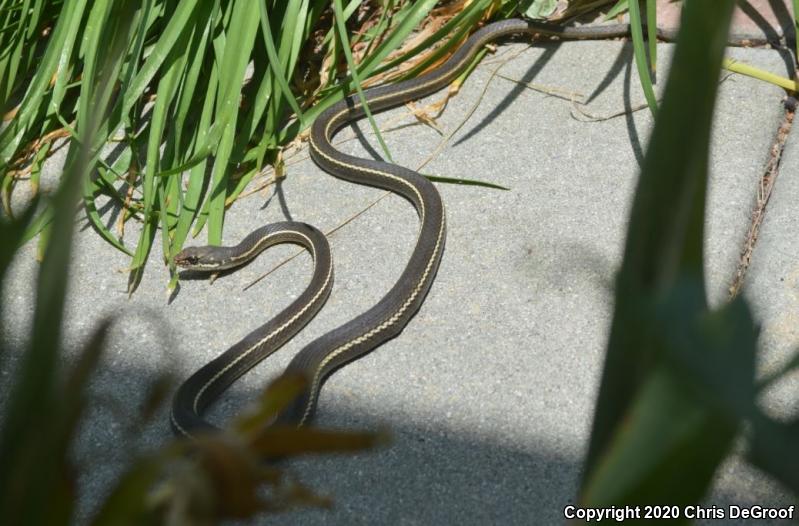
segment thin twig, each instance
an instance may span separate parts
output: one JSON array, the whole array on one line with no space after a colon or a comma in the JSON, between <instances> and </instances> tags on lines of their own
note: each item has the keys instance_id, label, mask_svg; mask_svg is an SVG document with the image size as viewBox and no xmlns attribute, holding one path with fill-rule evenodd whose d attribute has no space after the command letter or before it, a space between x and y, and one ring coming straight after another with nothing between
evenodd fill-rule
<instances>
[{"instance_id":1,"label":"thin twig","mask_svg":"<svg viewBox=\"0 0 799 526\"><path fill-rule=\"evenodd\" d=\"M787 109L771 148L769 159L758 184L755 206L752 211L750 225L745 238L738 266L728 291L731 298L735 298L740 292L743 286L746 274L750 265L753 252L771 195L777 178L779 174L779 167L786 140L790 132L795 113Z\"/></svg>"},{"instance_id":2,"label":"thin twig","mask_svg":"<svg viewBox=\"0 0 799 526\"><path fill-rule=\"evenodd\" d=\"M391 194L391 192L386 192L363 209L353 215L340 224L329 231L325 232L325 236L328 237L342 228L366 212L378 203ZM268 271L254 280L249 284L245 286L242 290L246 290L262 280L282 266L295 258L305 251L303 250L298 250L297 252L280 262Z\"/></svg>"},{"instance_id":3,"label":"thin twig","mask_svg":"<svg viewBox=\"0 0 799 526\"><path fill-rule=\"evenodd\" d=\"M515 58L530 47L528 46L520 49L516 54L511 54L497 65L492 71L476 101L466 113L464 117L457 126L444 136L432 153L427 156L417 168L416 171L419 171L430 162L437 157L452 138L470 119L483 100L492 81L498 74L499 69L509 62L511 59Z\"/></svg>"},{"instance_id":4,"label":"thin twig","mask_svg":"<svg viewBox=\"0 0 799 526\"><path fill-rule=\"evenodd\" d=\"M532 90L557 98L569 101L574 102L579 98L581 103L585 99L585 95L581 93L569 91L555 87L548 86L536 83L530 83L522 81L497 72L497 76L501 78L518 84Z\"/></svg>"}]
</instances>

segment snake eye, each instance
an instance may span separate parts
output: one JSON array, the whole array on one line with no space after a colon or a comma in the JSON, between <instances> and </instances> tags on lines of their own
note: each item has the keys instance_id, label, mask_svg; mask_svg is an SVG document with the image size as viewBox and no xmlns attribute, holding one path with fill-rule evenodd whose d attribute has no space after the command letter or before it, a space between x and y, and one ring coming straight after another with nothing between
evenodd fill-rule
<instances>
[{"instance_id":1,"label":"snake eye","mask_svg":"<svg viewBox=\"0 0 799 526\"><path fill-rule=\"evenodd\" d=\"M182 252L175 256L175 263L180 266L191 266L195 265L199 262L199 258L196 254Z\"/></svg>"}]
</instances>

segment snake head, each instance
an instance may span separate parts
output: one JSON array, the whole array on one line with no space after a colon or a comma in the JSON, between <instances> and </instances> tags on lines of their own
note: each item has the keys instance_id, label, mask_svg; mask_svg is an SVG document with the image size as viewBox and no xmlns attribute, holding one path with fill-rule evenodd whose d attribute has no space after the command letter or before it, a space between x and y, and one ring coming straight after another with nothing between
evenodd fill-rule
<instances>
[{"instance_id":1,"label":"snake head","mask_svg":"<svg viewBox=\"0 0 799 526\"><path fill-rule=\"evenodd\" d=\"M179 252L174 258L175 264L187 270L212 270L216 268L219 263L213 255L213 247L203 246L188 247Z\"/></svg>"}]
</instances>

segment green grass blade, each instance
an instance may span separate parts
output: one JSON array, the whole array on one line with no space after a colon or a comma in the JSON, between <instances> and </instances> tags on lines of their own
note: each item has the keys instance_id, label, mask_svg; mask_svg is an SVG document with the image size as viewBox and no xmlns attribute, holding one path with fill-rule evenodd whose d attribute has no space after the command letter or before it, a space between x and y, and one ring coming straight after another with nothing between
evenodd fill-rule
<instances>
[{"instance_id":1,"label":"green grass blade","mask_svg":"<svg viewBox=\"0 0 799 526\"><path fill-rule=\"evenodd\" d=\"M345 24L344 14L341 0L334 0L333 5L335 16L335 23L339 40L347 62L353 82L355 88L366 115L382 149L388 160L393 161L390 152L383 138L368 106L362 87L361 82L352 54Z\"/></svg>"},{"instance_id":2,"label":"green grass blade","mask_svg":"<svg viewBox=\"0 0 799 526\"><path fill-rule=\"evenodd\" d=\"M265 2L259 2L261 28L269 61L269 67L277 82L279 89L276 95L285 99L289 104L303 127L305 126L303 114L288 84L286 74L290 68L281 61L275 48L274 41L270 25L267 7ZM284 34L291 34L288 30Z\"/></svg>"},{"instance_id":3,"label":"green grass blade","mask_svg":"<svg viewBox=\"0 0 799 526\"><path fill-rule=\"evenodd\" d=\"M361 101L368 119L387 159L391 162L391 155L382 137L366 102L361 83L359 70L367 75L370 68L375 67L383 57L398 46L407 36L410 31L417 26L419 22L436 3L428 0L415 3L412 14L405 17L396 30L378 48L371 56L366 58L360 66L356 66L352 55L346 29L344 23L346 19L341 0L334 0L333 6L335 15L335 22L338 36L347 62L354 87Z\"/></svg>"},{"instance_id":4,"label":"green grass blade","mask_svg":"<svg viewBox=\"0 0 799 526\"><path fill-rule=\"evenodd\" d=\"M657 101L652 83L652 79L649 68L647 64L646 50L646 46L643 39L642 22L638 0L629 2L630 28L633 43L635 60L642 88L649 107L653 115L656 116L657 110ZM655 13L654 8L650 12Z\"/></svg>"},{"instance_id":5,"label":"green grass blade","mask_svg":"<svg viewBox=\"0 0 799 526\"><path fill-rule=\"evenodd\" d=\"M20 242L20 245L27 243L42 231L53 219L53 214L50 206L45 206L33 219L27 226Z\"/></svg>"},{"instance_id":6,"label":"green grass blade","mask_svg":"<svg viewBox=\"0 0 799 526\"><path fill-rule=\"evenodd\" d=\"M202 69L205 52L210 42L211 21L215 18L212 13L219 8L217 4L199 16L197 20L206 21L200 31L195 32L189 52L191 62L184 80L177 112L176 122L186 122L190 112L196 112L197 97L204 98L198 123L187 130L180 129L176 138L178 151L186 152L180 160L184 165L198 143L205 143L211 120L218 87L217 65L213 62L206 83L199 83L199 75ZM179 205L178 216L172 237L172 253L181 249L185 241L192 223L197 215L204 194L207 159L203 159L189 168L188 181L185 193L178 193ZM186 145L181 138L185 132L189 137L189 141ZM183 169L174 173L183 173Z\"/></svg>"},{"instance_id":7,"label":"green grass blade","mask_svg":"<svg viewBox=\"0 0 799 526\"><path fill-rule=\"evenodd\" d=\"M307 22L311 15L310 8L308 4L308 0L303 0L300 2L294 2L289 4L290 11L284 19L283 30L283 38L281 42L281 53L285 49L289 49L288 57L285 60L281 55L281 62L287 63L290 66L285 76L289 79L293 77L298 61L299 56L301 52L305 41L310 32L308 28L301 31L296 30L296 28L306 28ZM289 44L289 36L292 37Z\"/></svg>"},{"instance_id":8,"label":"green grass blade","mask_svg":"<svg viewBox=\"0 0 799 526\"><path fill-rule=\"evenodd\" d=\"M123 95L122 114L127 114L139 100L161 67L185 29L197 6L201 2L197 0L179 1L172 13L168 16L166 25L160 34L157 42L144 63L130 82L128 88Z\"/></svg>"},{"instance_id":9,"label":"green grass blade","mask_svg":"<svg viewBox=\"0 0 799 526\"><path fill-rule=\"evenodd\" d=\"M650 73L652 78L656 78L657 68L657 11L656 0L647 0L646 14L647 16L647 39L650 64Z\"/></svg>"},{"instance_id":10,"label":"green grass blade","mask_svg":"<svg viewBox=\"0 0 799 526\"><path fill-rule=\"evenodd\" d=\"M756 410L755 383L755 354L757 334L751 313L743 300L738 299L715 312L707 313L703 287L693 278L677 285L653 313L658 341L662 344L664 361L648 378L599 464L584 493L584 504L592 506L662 502L682 506L699 502L705 494L719 464L729 451L741 421L752 416Z\"/></svg>"},{"instance_id":11,"label":"green grass blade","mask_svg":"<svg viewBox=\"0 0 799 526\"><path fill-rule=\"evenodd\" d=\"M144 216L145 226L142 230L134 256L131 262L127 293L132 294L139 285L152 245L156 228L156 220L160 221L165 258L169 255L169 228L165 215L164 196L165 178L156 177L161 164L161 156L160 151L171 104L178 91L180 77L187 59L185 50L192 32L192 23L195 17L190 17L166 59L168 66L158 84L156 100L149 127L146 163L143 180ZM156 211L156 202L159 206Z\"/></svg>"},{"instance_id":12,"label":"green grass blade","mask_svg":"<svg viewBox=\"0 0 799 526\"><path fill-rule=\"evenodd\" d=\"M203 161L192 167L188 176L188 186L184 195L180 215L175 233L175 247L178 248L182 246L186 239L192 224L198 216L203 198L206 185L206 173L207 161ZM209 83L209 88L206 92L206 98L202 110L195 143L204 142L204 135L212 118L217 81L217 70L215 64L212 68ZM202 220L198 225L198 230L206 222Z\"/></svg>"},{"instance_id":13,"label":"green grass blade","mask_svg":"<svg viewBox=\"0 0 799 526\"><path fill-rule=\"evenodd\" d=\"M170 111L172 107L172 101L178 97L182 86L180 81L185 71L190 56L184 51L176 51L181 49L186 50L193 34L196 18L194 18L177 43L175 56L170 61L170 65L159 83L158 95L151 126L150 143L155 150L150 152L153 157L153 177L157 186L156 195L159 204L158 213L162 242L162 252L166 262L171 261L171 237L177 216L177 210L180 198L175 192L179 192L181 176L177 174L166 176L154 177L162 164L168 166L175 162L176 154L178 129L182 128L183 122L176 119L170 119ZM154 133L160 138L167 131L163 156L159 158L160 139L153 142ZM174 266L170 265L170 271L174 279L175 271ZM151 165L150 155L148 155L148 169ZM169 120L173 121L167 126Z\"/></svg>"},{"instance_id":14,"label":"green grass blade","mask_svg":"<svg viewBox=\"0 0 799 526\"><path fill-rule=\"evenodd\" d=\"M413 4L406 16L380 45L358 65L359 78L366 78L377 71L381 72L401 62L401 58L378 69L381 61L402 44L436 3L431 1L421 1ZM353 88L352 73L341 83L323 92L324 98L305 112L306 121L311 122L324 110L351 92ZM295 136L300 131L299 122L292 122L282 129L278 136L278 142L282 144L291 137ZM424 48L420 46L411 53L421 52ZM343 18L347 18L347 12L345 8ZM475 3L481 6L485 0ZM382 142L381 136L377 135L378 139ZM447 33L440 32L442 36ZM449 28L449 23L444 25Z\"/></svg>"},{"instance_id":15,"label":"green grass blade","mask_svg":"<svg viewBox=\"0 0 799 526\"><path fill-rule=\"evenodd\" d=\"M305 42L310 35L311 29L306 27L306 21L315 15L306 0L284 4L276 3L270 20L281 19L281 24L272 29L262 16L262 27L280 32L280 41L277 48L271 34L266 40L265 50L268 67L264 72L252 112L245 118L244 131L236 147L236 159L243 159L249 156L257 160L256 170L260 169L262 160L268 152L270 158L275 156L277 148L281 143L276 132L286 122L286 109L291 109L299 126L304 128L309 123L303 112L299 112L300 104L292 92L285 89L289 86L281 79L291 79L297 66L297 60ZM250 143L254 142L259 125L263 129L255 151L246 152L244 139L249 139ZM265 120L260 119L265 110ZM234 193L240 188L238 184ZM271 46L275 51L270 51Z\"/></svg>"},{"instance_id":16,"label":"green grass blade","mask_svg":"<svg viewBox=\"0 0 799 526\"><path fill-rule=\"evenodd\" d=\"M417 46L401 56L375 69L373 74L379 74L391 70L406 60L414 57L440 42L449 35L451 35L444 44L437 47L429 57L409 71L402 78L413 77L424 71L446 54L450 54L461 45L462 40L474 27L483 16L491 4L491 0L479 0L472 3L448 21L440 28Z\"/></svg>"},{"instance_id":17,"label":"green grass blade","mask_svg":"<svg viewBox=\"0 0 799 526\"><path fill-rule=\"evenodd\" d=\"M342 18L346 23L350 18L356 11L361 4L362 0L350 0L350 1L343 10L343 14ZM333 44L336 40L337 30L334 24L327 33L324 38L323 43L324 45L328 45Z\"/></svg>"},{"instance_id":18,"label":"green grass blade","mask_svg":"<svg viewBox=\"0 0 799 526\"><path fill-rule=\"evenodd\" d=\"M658 502L650 499L666 498L669 505L684 505L698 502L714 472L716 466L729 450L735 430L735 426L722 418L713 418L695 399L686 394L684 385L667 372L659 370L648 377L627 416L629 426L621 429L601 459L581 497L581 506L602 507L617 504L622 506ZM662 426L666 419L670 425Z\"/></svg>"},{"instance_id":19,"label":"green grass blade","mask_svg":"<svg viewBox=\"0 0 799 526\"><path fill-rule=\"evenodd\" d=\"M798 88L796 80L789 79L772 73L733 59L725 58L723 62L723 67L729 71L755 78L762 81L771 83L790 91L795 92Z\"/></svg>"},{"instance_id":20,"label":"green grass blade","mask_svg":"<svg viewBox=\"0 0 799 526\"><path fill-rule=\"evenodd\" d=\"M364 58L361 64L359 64L358 71L362 78L367 78L388 55L393 51L399 48L424 19L437 2L430 0L422 0L412 4L407 14L391 33L375 50L372 54Z\"/></svg>"},{"instance_id":21,"label":"green grass blade","mask_svg":"<svg viewBox=\"0 0 799 526\"><path fill-rule=\"evenodd\" d=\"M20 22L10 48L4 53L3 66L1 70L6 72L0 80L0 87L4 86L5 89L0 93L3 101L8 99L14 87L16 78L20 70L23 47L28 44L25 40L24 35L28 23L29 1L25 0L22 5Z\"/></svg>"},{"instance_id":22,"label":"green grass blade","mask_svg":"<svg viewBox=\"0 0 799 526\"><path fill-rule=\"evenodd\" d=\"M210 89L215 92L217 85L199 81L207 57L206 52L208 50L214 10L219 8L216 2L206 2L201 6L190 31L191 35L186 51L188 61L181 83L180 92L177 99L174 122L175 134L175 146L179 152L190 152L194 147L198 123L192 118L196 111L197 98L202 97L202 89ZM186 153L175 157L185 162L190 156ZM183 139L184 135L188 135L192 144L188 144ZM160 176L166 175L161 171Z\"/></svg>"},{"instance_id":23,"label":"green grass blade","mask_svg":"<svg viewBox=\"0 0 799 526\"><path fill-rule=\"evenodd\" d=\"M605 21L611 20L625 11L628 7L628 0L618 0L616 4L608 11L604 18Z\"/></svg>"},{"instance_id":24,"label":"green grass blade","mask_svg":"<svg viewBox=\"0 0 799 526\"><path fill-rule=\"evenodd\" d=\"M704 298L700 298L703 309L698 316L692 316L684 306L692 301L684 299L696 291L704 292L703 285L686 282L675 287L669 296L656 307L656 316L661 332L659 336L666 349L664 360L689 387L700 405L706 405L716 414L722 415L729 420L741 420L752 417L757 410L757 389L755 380L757 331L750 309L744 300L736 299L714 311L707 311Z\"/></svg>"},{"instance_id":25,"label":"green grass blade","mask_svg":"<svg viewBox=\"0 0 799 526\"><path fill-rule=\"evenodd\" d=\"M28 88L23 102L14 120L4 129L0 133L0 169L8 164L15 154L40 108L40 104L48 89L50 80L56 72L64 49L72 45L71 41L76 38L87 0L76 0L63 5L61 14L58 19L43 57Z\"/></svg>"},{"instance_id":26,"label":"green grass blade","mask_svg":"<svg viewBox=\"0 0 799 526\"><path fill-rule=\"evenodd\" d=\"M134 40L131 47L130 58L123 67L122 73L120 77L120 93L124 94L129 92L131 84L138 71L141 64L139 58L142 57L148 32L154 21L157 11L154 4L157 0L144 0L142 6L137 29L134 34Z\"/></svg>"},{"instance_id":27,"label":"green grass blade","mask_svg":"<svg viewBox=\"0 0 799 526\"><path fill-rule=\"evenodd\" d=\"M794 56L796 61L799 61L799 37L796 36L799 35L799 0L792 0L794 19L794 33L796 41L795 44L795 54Z\"/></svg>"},{"instance_id":28,"label":"green grass blade","mask_svg":"<svg viewBox=\"0 0 799 526\"><path fill-rule=\"evenodd\" d=\"M101 175L96 178L89 177L84 181L83 195L84 207L87 217L95 230L110 244L127 255L132 256L133 254L106 226L96 207L95 200L107 184ZM113 170L122 171L127 170L132 154L128 147L113 166ZM106 172L109 170L100 169L100 171Z\"/></svg>"},{"instance_id":29,"label":"green grass blade","mask_svg":"<svg viewBox=\"0 0 799 526\"><path fill-rule=\"evenodd\" d=\"M100 43L103 27L106 21L110 8L107 4L95 3L91 6L83 35L80 52L84 59L83 80L81 84L81 94L79 101L77 120L77 127L81 129L92 115L91 111L97 101L93 98L102 90L93 85L99 64L98 65L99 55L103 52L100 48ZM92 146L84 142L84 147Z\"/></svg>"},{"instance_id":30,"label":"green grass blade","mask_svg":"<svg viewBox=\"0 0 799 526\"><path fill-rule=\"evenodd\" d=\"M239 111L238 103L244 79L244 74L252 49L261 18L255 14L256 7L248 1L237 0L232 6L224 50L220 63L220 96L215 121L224 127L216 154L211 179L208 214L208 243L214 245L221 244L229 172L228 163L234 146L236 122Z\"/></svg>"}]
</instances>

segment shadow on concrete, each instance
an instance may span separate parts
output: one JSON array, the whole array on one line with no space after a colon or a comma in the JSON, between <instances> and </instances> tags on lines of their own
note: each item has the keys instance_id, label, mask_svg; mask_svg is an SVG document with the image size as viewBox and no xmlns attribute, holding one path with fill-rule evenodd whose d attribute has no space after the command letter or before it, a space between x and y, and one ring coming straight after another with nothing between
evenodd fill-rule
<instances>
[{"instance_id":1,"label":"shadow on concrete","mask_svg":"<svg viewBox=\"0 0 799 526\"><path fill-rule=\"evenodd\" d=\"M455 431L432 419L421 425L387 413L378 419L348 408L328 404L321 408L320 427L365 430L388 429L392 438L390 445L360 454L310 457L285 463L283 467L317 492L334 498L333 510L298 510L274 516L263 516L251 524L301 524L305 525L354 524L562 524L564 506L574 504L582 471L582 454L559 451L557 445L538 443L533 438L526 448L509 446L497 438ZM77 523L85 523L113 488L116 480L134 459L172 439L167 418L168 398L145 426L130 425L140 416L141 406L156 373L151 369L118 366L116 360L105 360L91 387L91 404L73 449L80 473ZM741 489L733 493L724 489L716 492L706 506L786 506L785 494L770 487L757 494ZM226 407L242 407L257 396L257 390L234 389L223 401ZM181 380L174 373L175 385ZM7 361L3 373L9 372ZM165 370L175 365L166 363ZM724 524L738 524L731 520Z\"/></svg>"}]
</instances>

